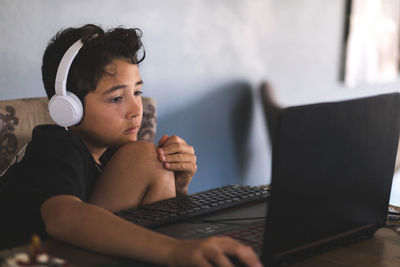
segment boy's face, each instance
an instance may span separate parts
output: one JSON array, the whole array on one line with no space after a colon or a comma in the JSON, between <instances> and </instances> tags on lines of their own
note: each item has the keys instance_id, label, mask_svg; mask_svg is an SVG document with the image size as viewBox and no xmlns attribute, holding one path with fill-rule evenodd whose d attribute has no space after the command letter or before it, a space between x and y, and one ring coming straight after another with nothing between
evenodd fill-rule
<instances>
[{"instance_id":1,"label":"boy's face","mask_svg":"<svg viewBox=\"0 0 400 267\"><path fill-rule=\"evenodd\" d=\"M106 72L99 81L95 91L88 93L85 98L84 113L81 123L73 128L83 139L90 148L96 148L117 147L129 141L136 141L139 128L141 124L143 111L141 94L141 90L143 82L139 73L138 66L131 63L123 59L116 59L105 68Z\"/></svg>"}]
</instances>

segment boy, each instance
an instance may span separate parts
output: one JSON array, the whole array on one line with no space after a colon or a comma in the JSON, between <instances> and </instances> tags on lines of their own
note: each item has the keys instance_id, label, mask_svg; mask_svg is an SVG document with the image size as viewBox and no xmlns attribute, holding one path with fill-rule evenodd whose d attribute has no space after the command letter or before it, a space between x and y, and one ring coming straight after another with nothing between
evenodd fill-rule
<instances>
[{"instance_id":1,"label":"boy","mask_svg":"<svg viewBox=\"0 0 400 267\"><path fill-rule=\"evenodd\" d=\"M69 28L58 33L52 40L43 55L42 77L49 100L49 110L52 117L59 125L43 125L35 128L24 156L8 169L3 178L4 182L0 192L0 208L2 214L8 214L2 221L1 236L5 246L13 246L26 243L33 232L45 238L50 237L98 252L174 266L209 266L213 263L219 266L231 266L226 254L237 257L248 265L259 266L259 260L250 248L225 237L214 237L202 240L177 240L151 231L116 217L112 212L149 203L185 193L197 167L194 149L178 136L162 136L158 147L150 143L137 141L137 135L142 118L141 88L143 83L137 66L144 58L140 30L119 28L105 32L99 27L91 24L78 28Z\"/></svg>"}]
</instances>

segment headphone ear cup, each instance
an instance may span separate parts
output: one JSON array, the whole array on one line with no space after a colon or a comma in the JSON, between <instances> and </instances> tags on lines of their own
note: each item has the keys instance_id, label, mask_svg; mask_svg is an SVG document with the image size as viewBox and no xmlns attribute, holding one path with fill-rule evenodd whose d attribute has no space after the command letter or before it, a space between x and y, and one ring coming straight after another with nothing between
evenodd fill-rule
<instances>
[{"instance_id":1,"label":"headphone ear cup","mask_svg":"<svg viewBox=\"0 0 400 267\"><path fill-rule=\"evenodd\" d=\"M81 102L78 97L71 92L67 91L67 95L63 96L58 95L54 95L50 100L48 104L49 113L51 117L59 126L66 127L78 124L82 118L83 114L83 107Z\"/></svg>"}]
</instances>

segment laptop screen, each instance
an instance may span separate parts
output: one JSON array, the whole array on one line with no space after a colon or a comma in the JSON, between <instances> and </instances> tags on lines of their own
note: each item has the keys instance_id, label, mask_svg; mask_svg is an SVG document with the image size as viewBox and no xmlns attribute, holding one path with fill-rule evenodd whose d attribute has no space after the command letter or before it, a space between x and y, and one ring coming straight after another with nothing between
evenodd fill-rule
<instances>
[{"instance_id":1,"label":"laptop screen","mask_svg":"<svg viewBox=\"0 0 400 267\"><path fill-rule=\"evenodd\" d=\"M394 169L400 126L400 94L394 93L346 101L316 104L293 107L281 110L279 115L275 142L273 143L272 192L266 223L264 250L270 257L338 235L371 227L371 236L377 228L385 224L386 214Z\"/></svg>"}]
</instances>

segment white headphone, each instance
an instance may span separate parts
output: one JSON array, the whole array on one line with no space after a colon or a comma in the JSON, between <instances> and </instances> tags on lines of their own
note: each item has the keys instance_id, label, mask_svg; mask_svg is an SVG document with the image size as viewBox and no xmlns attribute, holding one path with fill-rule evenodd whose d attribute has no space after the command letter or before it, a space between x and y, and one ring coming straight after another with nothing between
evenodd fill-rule
<instances>
[{"instance_id":1,"label":"white headphone","mask_svg":"<svg viewBox=\"0 0 400 267\"><path fill-rule=\"evenodd\" d=\"M83 45L82 41L78 39L72 46L68 48L61 60L57 71L55 83L55 95L53 95L48 104L48 107L51 118L59 125L63 127L71 126L79 123L82 118L83 114L83 107L81 102L77 96L66 89L67 80L70 67L74 59Z\"/></svg>"}]
</instances>

